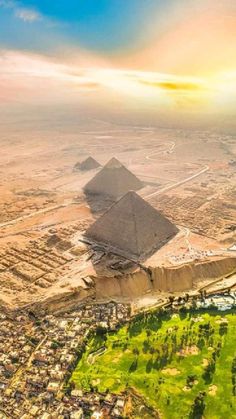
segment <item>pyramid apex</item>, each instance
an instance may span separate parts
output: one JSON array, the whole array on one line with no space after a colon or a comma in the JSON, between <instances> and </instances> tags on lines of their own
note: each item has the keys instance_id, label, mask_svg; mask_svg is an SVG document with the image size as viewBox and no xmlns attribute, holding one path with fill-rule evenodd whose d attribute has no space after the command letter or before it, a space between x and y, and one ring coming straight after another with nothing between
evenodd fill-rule
<instances>
[{"instance_id":1,"label":"pyramid apex","mask_svg":"<svg viewBox=\"0 0 236 419\"><path fill-rule=\"evenodd\" d=\"M140 198L140 197L134 190L130 190L119 199L129 198L127 199L132 199L137 197Z\"/></svg>"},{"instance_id":2,"label":"pyramid apex","mask_svg":"<svg viewBox=\"0 0 236 419\"><path fill-rule=\"evenodd\" d=\"M116 158L114 157L110 159L105 166L105 167L110 169L121 168L123 166L122 163Z\"/></svg>"},{"instance_id":3,"label":"pyramid apex","mask_svg":"<svg viewBox=\"0 0 236 419\"><path fill-rule=\"evenodd\" d=\"M132 190L128 191L128 194L131 196L139 196L135 191L131 189Z\"/></svg>"},{"instance_id":4,"label":"pyramid apex","mask_svg":"<svg viewBox=\"0 0 236 419\"><path fill-rule=\"evenodd\" d=\"M100 167L100 165L93 157L89 156L84 160L83 161L78 163L75 165L75 169L85 170L89 170L94 169Z\"/></svg>"},{"instance_id":5,"label":"pyramid apex","mask_svg":"<svg viewBox=\"0 0 236 419\"><path fill-rule=\"evenodd\" d=\"M88 162L95 162L97 165L98 163L92 156L88 156L83 162L83 163Z\"/></svg>"}]
</instances>

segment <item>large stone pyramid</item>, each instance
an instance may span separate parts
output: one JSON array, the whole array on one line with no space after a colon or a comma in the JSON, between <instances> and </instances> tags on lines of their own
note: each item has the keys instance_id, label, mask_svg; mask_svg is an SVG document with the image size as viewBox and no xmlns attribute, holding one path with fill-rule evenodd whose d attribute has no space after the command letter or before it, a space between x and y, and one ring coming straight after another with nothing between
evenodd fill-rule
<instances>
[{"instance_id":1,"label":"large stone pyramid","mask_svg":"<svg viewBox=\"0 0 236 419\"><path fill-rule=\"evenodd\" d=\"M77 163L74 167L75 170L81 170L85 171L94 169L100 167L100 165L94 158L89 156L89 157L84 160L84 161Z\"/></svg>"},{"instance_id":2,"label":"large stone pyramid","mask_svg":"<svg viewBox=\"0 0 236 419\"><path fill-rule=\"evenodd\" d=\"M115 199L119 198L129 191L132 190L137 190L142 189L143 185L141 181L114 157L85 185L84 190L85 192L92 195L102 195L111 197Z\"/></svg>"},{"instance_id":3,"label":"large stone pyramid","mask_svg":"<svg viewBox=\"0 0 236 419\"><path fill-rule=\"evenodd\" d=\"M173 224L163 215L134 192L130 191L117 202L109 209L89 228L85 234L86 238L109 247L115 253L138 260L141 260L150 255L156 250L160 248L176 235L178 231L177 227Z\"/></svg>"}]
</instances>

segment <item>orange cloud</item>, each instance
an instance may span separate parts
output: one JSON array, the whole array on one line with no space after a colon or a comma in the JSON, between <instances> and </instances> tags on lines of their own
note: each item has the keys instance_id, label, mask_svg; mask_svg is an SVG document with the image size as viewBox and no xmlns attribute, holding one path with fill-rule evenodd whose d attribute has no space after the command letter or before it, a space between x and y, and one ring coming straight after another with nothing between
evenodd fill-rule
<instances>
[{"instance_id":1,"label":"orange cloud","mask_svg":"<svg viewBox=\"0 0 236 419\"><path fill-rule=\"evenodd\" d=\"M173 91L192 91L201 90L202 88L203 87L198 84L189 82L178 82L164 81L154 82L156 81L139 80L140 83L151 87L161 88L161 89Z\"/></svg>"}]
</instances>

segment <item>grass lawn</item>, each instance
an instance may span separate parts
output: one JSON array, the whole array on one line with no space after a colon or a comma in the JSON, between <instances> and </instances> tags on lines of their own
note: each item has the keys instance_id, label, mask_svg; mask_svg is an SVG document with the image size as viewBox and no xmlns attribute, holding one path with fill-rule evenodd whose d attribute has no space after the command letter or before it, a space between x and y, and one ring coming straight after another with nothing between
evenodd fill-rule
<instances>
[{"instance_id":1,"label":"grass lawn","mask_svg":"<svg viewBox=\"0 0 236 419\"><path fill-rule=\"evenodd\" d=\"M92 386L99 391L121 392L127 387L134 387L144 398L148 404L159 410L166 419L197 417L191 414L192 406L199 392L203 392L204 408L204 419L236 418L236 398L233 394L232 371L233 360L236 355L236 315L232 312L223 316L210 313L162 315L162 317L156 313L140 316L128 325L124 326L117 332L108 334L104 339L99 336L94 336L89 343L71 378L78 388L89 390ZM105 350L98 351L105 345Z\"/></svg>"}]
</instances>

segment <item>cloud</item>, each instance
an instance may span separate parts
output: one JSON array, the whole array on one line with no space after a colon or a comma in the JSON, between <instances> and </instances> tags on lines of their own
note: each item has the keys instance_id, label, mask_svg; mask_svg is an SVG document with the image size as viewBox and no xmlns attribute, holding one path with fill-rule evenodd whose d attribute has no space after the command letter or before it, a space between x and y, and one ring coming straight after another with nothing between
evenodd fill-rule
<instances>
[{"instance_id":1,"label":"cloud","mask_svg":"<svg viewBox=\"0 0 236 419\"><path fill-rule=\"evenodd\" d=\"M191 82L187 82L177 81L173 82L173 81L156 81L139 80L140 83L151 87L165 89L163 90L178 91L194 91L201 90L202 86L199 84Z\"/></svg>"},{"instance_id":2,"label":"cloud","mask_svg":"<svg viewBox=\"0 0 236 419\"><path fill-rule=\"evenodd\" d=\"M50 59L44 55L8 50L0 50L0 98L2 102L12 102L51 104L58 104L63 105L72 103L77 105L83 99L102 105L109 110L109 100L116 100L126 106L134 106L144 110L151 109L177 112L184 110L202 113L216 110L223 113L235 108L236 98L236 72L227 72L214 78L198 78L153 72L117 69L103 66L86 56L86 60L81 58L81 62L72 63L59 58Z\"/></svg>"},{"instance_id":3,"label":"cloud","mask_svg":"<svg viewBox=\"0 0 236 419\"><path fill-rule=\"evenodd\" d=\"M7 102L11 102L20 100L25 103L33 103L39 101L43 103L63 103L67 101L78 101L81 95L98 90L102 86L85 68L80 71L76 71L77 69L70 65L59 62L56 60L51 60L44 56L31 53L22 52L11 50L0 50L0 66L1 70L0 77L0 100Z\"/></svg>"},{"instance_id":4,"label":"cloud","mask_svg":"<svg viewBox=\"0 0 236 419\"><path fill-rule=\"evenodd\" d=\"M21 8L17 8L15 11L14 15L18 18L21 19L26 22L32 22L41 20L42 16L36 11L29 9Z\"/></svg>"},{"instance_id":5,"label":"cloud","mask_svg":"<svg viewBox=\"0 0 236 419\"><path fill-rule=\"evenodd\" d=\"M41 20L43 18L41 14L36 10L35 9L22 7L20 3L16 1L12 0L0 0L0 7L14 11L13 12L15 17L26 22L33 22Z\"/></svg>"},{"instance_id":6,"label":"cloud","mask_svg":"<svg viewBox=\"0 0 236 419\"><path fill-rule=\"evenodd\" d=\"M106 69L99 72L105 83L115 86L118 82L119 87L123 85L129 92L129 86L135 88L141 95L147 93L151 94L155 96L162 90L164 92L169 92L178 95L190 93L195 93L207 91L209 87L204 79L195 77L180 76L171 74L166 74L155 72L146 71Z\"/></svg>"}]
</instances>

